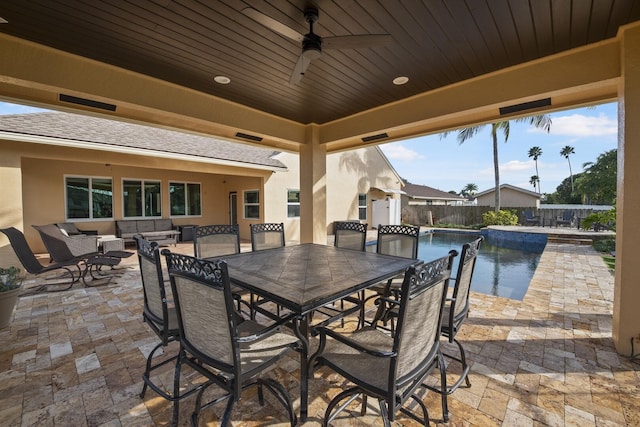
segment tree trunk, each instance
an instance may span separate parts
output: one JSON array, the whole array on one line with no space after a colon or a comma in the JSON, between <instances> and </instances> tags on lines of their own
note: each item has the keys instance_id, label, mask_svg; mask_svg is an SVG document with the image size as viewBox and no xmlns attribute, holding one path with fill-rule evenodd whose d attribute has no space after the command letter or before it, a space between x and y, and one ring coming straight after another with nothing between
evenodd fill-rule
<instances>
[{"instance_id":1,"label":"tree trunk","mask_svg":"<svg viewBox=\"0 0 640 427\"><path fill-rule=\"evenodd\" d=\"M571 191L573 195L574 189L574 184L571 165L571 164L568 156L567 158L568 162L570 171Z\"/></svg>"}]
</instances>

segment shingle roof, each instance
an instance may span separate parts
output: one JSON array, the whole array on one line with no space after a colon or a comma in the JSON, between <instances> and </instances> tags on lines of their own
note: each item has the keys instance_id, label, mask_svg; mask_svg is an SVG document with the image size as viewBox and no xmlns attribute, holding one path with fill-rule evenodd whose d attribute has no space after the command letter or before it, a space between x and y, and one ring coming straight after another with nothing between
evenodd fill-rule
<instances>
[{"instance_id":1,"label":"shingle roof","mask_svg":"<svg viewBox=\"0 0 640 427\"><path fill-rule=\"evenodd\" d=\"M221 161L245 163L248 168L252 165L286 170L286 165L272 157L279 152L269 149L265 149L204 136L89 116L62 112L43 112L26 114L0 115L0 132L5 133L4 138L10 138L11 134L44 138L48 138L94 144L99 149L131 148L146 151L150 157L161 152L189 156L214 163Z\"/></svg>"},{"instance_id":2,"label":"shingle roof","mask_svg":"<svg viewBox=\"0 0 640 427\"><path fill-rule=\"evenodd\" d=\"M457 200L462 201L466 199L462 196L456 195L427 186L407 183L403 188L403 191L409 195L410 197L423 199L446 200Z\"/></svg>"}]
</instances>

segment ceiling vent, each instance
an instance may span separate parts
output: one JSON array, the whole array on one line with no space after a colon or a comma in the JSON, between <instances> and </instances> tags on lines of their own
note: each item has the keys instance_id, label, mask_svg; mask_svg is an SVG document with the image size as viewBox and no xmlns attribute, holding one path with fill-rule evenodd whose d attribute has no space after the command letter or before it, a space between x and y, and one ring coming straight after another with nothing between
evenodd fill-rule
<instances>
[{"instance_id":1,"label":"ceiling vent","mask_svg":"<svg viewBox=\"0 0 640 427\"><path fill-rule=\"evenodd\" d=\"M244 133L240 132L238 132L234 135L237 137L256 142L260 142L264 139L261 137Z\"/></svg>"},{"instance_id":2,"label":"ceiling vent","mask_svg":"<svg viewBox=\"0 0 640 427\"><path fill-rule=\"evenodd\" d=\"M506 115L510 114L543 107L547 106L551 106L551 98L545 98L543 99L537 100L519 104L499 108L500 115Z\"/></svg>"},{"instance_id":3,"label":"ceiling vent","mask_svg":"<svg viewBox=\"0 0 640 427\"><path fill-rule=\"evenodd\" d=\"M362 141L366 143L366 142L370 142L378 140L385 139L389 137L387 133L383 133L379 134L365 137L362 138Z\"/></svg>"},{"instance_id":4,"label":"ceiling vent","mask_svg":"<svg viewBox=\"0 0 640 427\"><path fill-rule=\"evenodd\" d=\"M63 94L59 94L59 101L65 102L96 108L109 111L116 111L116 105L102 102L83 98Z\"/></svg>"}]
</instances>

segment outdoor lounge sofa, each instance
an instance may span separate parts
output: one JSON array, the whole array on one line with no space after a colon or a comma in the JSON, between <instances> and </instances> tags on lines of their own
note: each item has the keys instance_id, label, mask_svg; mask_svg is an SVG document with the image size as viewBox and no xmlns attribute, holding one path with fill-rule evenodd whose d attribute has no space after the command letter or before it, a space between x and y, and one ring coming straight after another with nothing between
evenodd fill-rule
<instances>
[{"instance_id":1,"label":"outdoor lounge sofa","mask_svg":"<svg viewBox=\"0 0 640 427\"><path fill-rule=\"evenodd\" d=\"M134 235L141 235L144 239L157 242L159 246L172 244L176 245L178 241L179 231L175 230L170 219L150 219L146 220L116 220L116 233L117 237L122 238L127 242L134 242Z\"/></svg>"}]
</instances>

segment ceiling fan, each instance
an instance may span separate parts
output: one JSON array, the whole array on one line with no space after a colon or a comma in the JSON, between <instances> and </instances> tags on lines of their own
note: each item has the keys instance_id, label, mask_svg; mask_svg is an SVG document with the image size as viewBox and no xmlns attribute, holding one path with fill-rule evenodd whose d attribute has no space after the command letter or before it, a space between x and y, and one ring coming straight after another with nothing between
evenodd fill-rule
<instances>
[{"instance_id":1,"label":"ceiling fan","mask_svg":"<svg viewBox=\"0 0 640 427\"><path fill-rule=\"evenodd\" d=\"M314 24L318 21L319 13L317 7L307 7L304 11L304 17L309 26L309 33L303 35L289 27L251 7L248 7L242 10L242 13L270 29L288 38L301 43L302 51L296 63L289 80L289 84L296 84L301 80L312 60L319 58L323 49L353 49L388 45L392 40L390 35L384 34L353 35L329 37L324 38L314 33L313 28Z\"/></svg>"}]
</instances>

